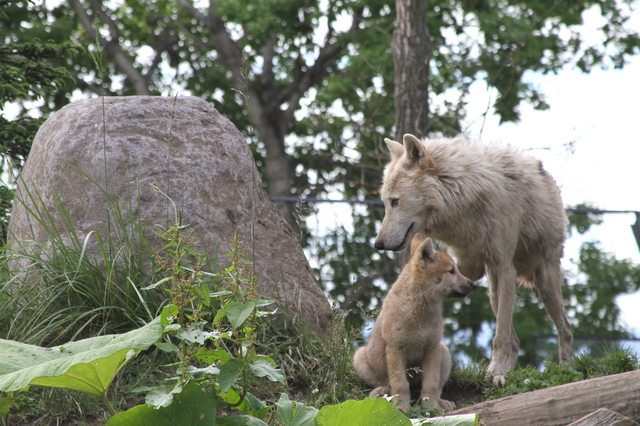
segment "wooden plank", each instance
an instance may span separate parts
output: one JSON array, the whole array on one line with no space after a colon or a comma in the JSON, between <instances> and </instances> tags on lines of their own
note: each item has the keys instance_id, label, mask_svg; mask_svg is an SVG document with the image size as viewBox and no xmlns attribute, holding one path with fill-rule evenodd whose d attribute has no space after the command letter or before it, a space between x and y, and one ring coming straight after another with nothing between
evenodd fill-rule
<instances>
[{"instance_id":1,"label":"wooden plank","mask_svg":"<svg viewBox=\"0 0 640 426\"><path fill-rule=\"evenodd\" d=\"M640 370L602 377L506 397L477 404L447 413L449 415L476 413L480 414L480 424L490 426L509 426L522 424L546 426L564 426L601 408L607 408L630 418L635 421L640 421Z\"/></svg>"},{"instance_id":2,"label":"wooden plank","mask_svg":"<svg viewBox=\"0 0 640 426\"><path fill-rule=\"evenodd\" d=\"M637 426L638 423L618 413L606 408L602 408L572 423L567 426Z\"/></svg>"}]
</instances>

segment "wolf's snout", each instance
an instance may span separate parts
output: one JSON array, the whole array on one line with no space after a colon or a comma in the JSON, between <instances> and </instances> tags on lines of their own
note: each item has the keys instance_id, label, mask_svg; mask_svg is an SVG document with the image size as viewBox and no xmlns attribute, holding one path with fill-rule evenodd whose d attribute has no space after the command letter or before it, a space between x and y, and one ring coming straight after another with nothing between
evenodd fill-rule
<instances>
[{"instance_id":1,"label":"wolf's snout","mask_svg":"<svg viewBox=\"0 0 640 426\"><path fill-rule=\"evenodd\" d=\"M385 250L385 246L383 241L381 240L376 240L374 246L377 250Z\"/></svg>"},{"instance_id":2,"label":"wolf's snout","mask_svg":"<svg viewBox=\"0 0 640 426\"><path fill-rule=\"evenodd\" d=\"M474 291L477 287L477 284L473 281L469 280L469 284Z\"/></svg>"}]
</instances>

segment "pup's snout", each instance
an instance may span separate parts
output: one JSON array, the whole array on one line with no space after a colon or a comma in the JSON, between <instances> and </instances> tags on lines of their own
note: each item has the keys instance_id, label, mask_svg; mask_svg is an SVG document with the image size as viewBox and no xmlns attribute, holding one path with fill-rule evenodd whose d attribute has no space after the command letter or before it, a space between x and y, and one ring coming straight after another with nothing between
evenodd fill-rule
<instances>
[{"instance_id":1,"label":"pup's snout","mask_svg":"<svg viewBox=\"0 0 640 426\"><path fill-rule=\"evenodd\" d=\"M374 246L377 250L385 250L385 246L383 241L381 240L376 240Z\"/></svg>"},{"instance_id":2,"label":"pup's snout","mask_svg":"<svg viewBox=\"0 0 640 426\"><path fill-rule=\"evenodd\" d=\"M477 286L476 282L469 280L469 284L474 291L477 287Z\"/></svg>"}]
</instances>

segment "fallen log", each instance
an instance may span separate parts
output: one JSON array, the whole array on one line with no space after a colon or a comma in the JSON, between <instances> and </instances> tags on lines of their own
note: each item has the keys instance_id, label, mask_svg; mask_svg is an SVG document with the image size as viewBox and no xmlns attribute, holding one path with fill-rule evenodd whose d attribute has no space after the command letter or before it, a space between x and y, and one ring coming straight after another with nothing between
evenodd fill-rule
<instances>
[{"instance_id":1,"label":"fallen log","mask_svg":"<svg viewBox=\"0 0 640 426\"><path fill-rule=\"evenodd\" d=\"M529 425L552 426L561 426L567 425L601 408L607 408L635 421L640 420L640 370L617 374L558 386L506 397L480 403L444 414L453 415L473 413L479 413L480 425L493 426L508 426L525 424Z\"/></svg>"},{"instance_id":2,"label":"fallen log","mask_svg":"<svg viewBox=\"0 0 640 426\"><path fill-rule=\"evenodd\" d=\"M606 408L602 408L572 423L567 426L638 426L638 423L620 414Z\"/></svg>"}]
</instances>

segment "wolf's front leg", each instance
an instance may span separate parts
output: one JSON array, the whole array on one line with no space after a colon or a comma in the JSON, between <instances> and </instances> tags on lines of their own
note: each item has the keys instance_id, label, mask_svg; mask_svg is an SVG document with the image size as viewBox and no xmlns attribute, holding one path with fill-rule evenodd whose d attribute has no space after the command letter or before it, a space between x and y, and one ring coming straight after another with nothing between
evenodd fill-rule
<instances>
[{"instance_id":1,"label":"wolf's front leg","mask_svg":"<svg viewBox=\"0 0 640 426\"><path fill-rule=\"evenodd\" d=\"M491 305L496 317L496 329L491 360L487 370L494 374L494 384L503 388L505 373L514 369L517 363L519 343L512 323L512 319L515 301L516 283L516 271L512 265L501 265L494 268L489 268L488 275L489 292Z\"/></svg>"},{"instance_id":2,"label":"wolf's front leg","mask_svg":"<svg viewBox=\"0 0 640 426\"><path fill-rule=\"evenodd\" d=\"M407 412L410 408L410 391L409 382L406 376L406 372L407 366L405 357L400 349L392 347L387 347L386 353L390 387L391 387L391 393L393 396L393 403L402 411Z\"/></svg>"},{"instance_id":3,"label":"wolf's front leg","mask_svg":"<svg viewBox=\"0 0 640 426\"><path fill-rule=\"evenodd\" d=\"M451 410L455 408L455 403L447 400L441 399L442 390L449 376L451 365L451 359L449 351L445 344L440 342L438 346L429 351L425 351L425 356L422 363L422 387L420 396L423 403L444 410Z\"/></svg>"}]
</instances>

